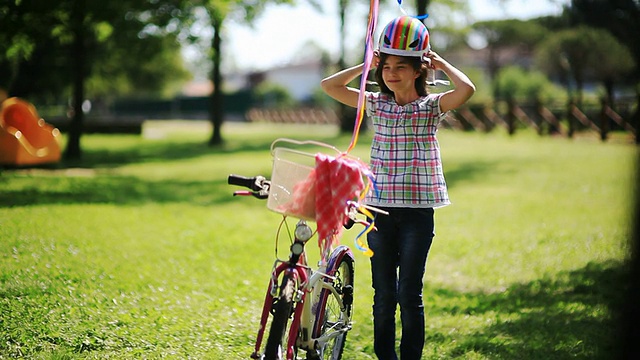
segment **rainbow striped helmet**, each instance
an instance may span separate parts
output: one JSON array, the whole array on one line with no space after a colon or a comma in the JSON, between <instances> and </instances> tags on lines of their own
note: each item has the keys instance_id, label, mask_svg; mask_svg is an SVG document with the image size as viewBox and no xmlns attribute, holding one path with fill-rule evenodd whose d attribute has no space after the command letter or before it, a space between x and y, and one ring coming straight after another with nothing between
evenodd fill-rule
<instances>
[{"instance_id":1,"label":"rainbow striped helmet","mask_svg":"<svg viewBox=\"0 0 640 360\"><path fill-rule=\"evenodd\" d=\"M380 35L379 46L379 51L386 54L402 56L423 56L430 50L429 37L429 31L421 21L416 18L408 16L402 16L396 18L387 24Z\"/></svg>"}]
</instances>

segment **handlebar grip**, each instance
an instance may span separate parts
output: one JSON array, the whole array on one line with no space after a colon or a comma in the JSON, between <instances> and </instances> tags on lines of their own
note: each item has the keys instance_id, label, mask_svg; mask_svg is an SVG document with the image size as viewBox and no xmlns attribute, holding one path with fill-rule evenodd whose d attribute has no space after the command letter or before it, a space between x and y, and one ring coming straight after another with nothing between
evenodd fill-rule
<instances>
[{"instance_id":1,"label":"handlebar grip","mask_svg":"<svg viewBox=\"0 0 640 360\"><path fill-rule=\"evenodd\" d=\"M256 177L248 177L232 174L228 176L228 184L231 185L235 185L245 187L251 189L255 191L256 183Z\"/></svg>"}]
</instances>

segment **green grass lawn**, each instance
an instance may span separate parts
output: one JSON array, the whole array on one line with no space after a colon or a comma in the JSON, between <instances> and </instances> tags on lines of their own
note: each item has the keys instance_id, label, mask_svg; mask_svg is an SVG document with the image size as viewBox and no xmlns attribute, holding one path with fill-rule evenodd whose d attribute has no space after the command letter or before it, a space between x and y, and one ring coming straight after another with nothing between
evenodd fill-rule
<instances>
[{"instance_id":1,"label":"green grass lawn","mask_svg":"<svg viewBox=\"0 0 640 360\"><path fill-rule=\"evenodd\" d=\"M205 146L210 131L206 123L149 122L142 135L85 135L82 139L84 161L37 169L4 169L0 174L0 358L69 359L126 359L139 358L248 359L251 352L266 286L274 258L275 232L280 216L267 210L264 201L230 196L235 189L226 184L227 174L270 175L269 144L279 136L320 140L346 150L351 136L338 136L335 127L231 124L224 125L225 145L214 149ZM511 138L499 130L491 134L464 133L442 130L439 136L452 205L436 211L437 234L428 260L424 298L428 320L424 359L609 359L615 346L616 310L623 296L635 158L639 149L622 136L603 144L591 136L574 139L540 137L524 131ZM354 328L349 334L344 359L373 359L370 272L369 260L356 250ZM354 153L367 160L370 135L364 133ZM342 242L351 246L357 229L346 232ZM286 257L286 243L280 242L279 256Z\"/></svg>"}]
</instances>

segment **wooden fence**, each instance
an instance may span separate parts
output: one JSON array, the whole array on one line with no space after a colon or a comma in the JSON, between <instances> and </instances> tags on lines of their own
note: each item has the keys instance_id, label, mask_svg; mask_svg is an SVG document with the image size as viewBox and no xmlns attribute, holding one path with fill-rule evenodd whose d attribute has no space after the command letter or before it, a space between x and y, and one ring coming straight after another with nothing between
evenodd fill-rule
<instances>
[{"instance_id":1,"label":"wooden fence","mask_svg":"<svg viewBox=\"0 0 640 360\"><path fill-rule=\"evenodd\" d=\"M519 104L514 101L507 101L496 107L490 106L466 106L448 114L443 123L445 127L463 131L475 131L488 132L498 128L502 128L512 135L522 128L533 128L539 135L560 135L573 138L578 132L593 132L598 133L602 141L606 141L611 131L624 131L634 136L636 143L640 143L638 135L638 124L640 124L638 105L629 102L618 104L619 112L615 111L604 101L597 107L588 107L580 108L574 103L570 103L564 106L549 107L539 102L528 104ZM339 124L339 118L333 110L314 108L282 109L273 109L253 108L245 113L246 120L250 122L323 124Z\"/></svg>"},{"instance_id":2,"label":"wooden fence","mask_svg":"<svg viewBox=\"0 0 640 360\"><path fill-rule=\"evenodd\" d=\"M339 120L338 117L334 111L329 109L311 108L283 109L251 108L245 115L246 120L250 122L288 123L313 124L339 124Z\"/></svg>"},{"instance_id":3,"label":"wooden fence","mask_svg":"<svg viewBox=\"0 0 640 360\"><path fill-rule=\"evenodd\" d=\"M640 113L637 106L624 106L624 116L613 110L604 100L598 108L580 108L574 103L570 103L563 108L550 108L540 103L526 104L520 105L513 101L505 102L501 113L492 107L464 107L448 114L444 125L454 129L469 131L470 130L488 132L497 127L504 128L510 134L514 134L520 128L534 128L539 135L558 135L573 137L578 132L588 131L597 133L602 141L607 141L610 131L620 131L627 132L635 138L636 143L640 143L638 135L638 128Z\"/></svg>"}]
</instances>

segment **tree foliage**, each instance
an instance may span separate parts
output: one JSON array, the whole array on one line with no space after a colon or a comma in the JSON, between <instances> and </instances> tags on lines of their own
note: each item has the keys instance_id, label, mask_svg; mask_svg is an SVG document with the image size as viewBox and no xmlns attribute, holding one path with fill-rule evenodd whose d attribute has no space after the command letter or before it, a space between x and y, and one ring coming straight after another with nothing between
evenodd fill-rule
<instances>
[{"instance_id":1,"label":"tree foliage","mask_svg":"<svg viewBox=\"0 0 640 360\"><path fill-rule=\"evenodd\" d=\"M3 21L0 22L0 66L4 75L0 79L0 86L8 89L9 94L28 98L32 100L52 98L56 100L71 98L73 113L65 155L67 159L81 158L80 139L82 134L83 114L81 103L89 96L104 96L114 91L133 92L142 90L158 92L168 80L182 78L186 75L179 61L178 44L170 38L160 39L168 35L162 29L179 15L182 0L131 0L109 1L67 0L50 1L46 0L12 0L3 2L0 6Z\"/></svg>"},{"instance_id":2,"label":"tree foliage","mask_svg":"<svg viewBox=\"0 0 640 360\"><path fill-rule=\"evenodd\" d=\"M184 79L187 75L181 64L179 45L174 36L161 30L154 22L169 22L167 2L162 5L156 1L136 0L114 2L101 2L79 1L85 4L85 15L81 22L86 53L87 97L93 98L116 93L127 94L144 92L154 94L161 93L172 81ZM13 0L0 5L0 13L3 19L0 24L0 86L8 90L10 94L27 97L38 101L55 100L59 101L69 96L72 86L68 79L78 70L70 60L73 55L72 44L75 36L71 24L72 1L49 1L43 0L17 1Z\"/></svg>"},{"instance_id":3,"label":"tree foliage","mask_svg":"<svg viewBox=\"0 0 640 360\"><path fill-rule=\"evenodd\" d=\"M581 24L597 28L605 29L618 39L618 42L628 47L636 64L640 64L640 1L636 0L572 0L569 7L565 9L568 18L572 25L576 26ZM636 82L640 77L640 69L637 68L634 74Z\"/></svg>"},{"instance_id":4,"label":"tree foliage","mask_svg":"<svg viewBox=\"0 0 640 360\"><path fill-rule=\"evenodd\" d=\"M551 35L539 46L536 57L537 66L551 76L561 79L567 87L569 92L575 91L576 101L581 102L584 85L587 80L602 81L609 92L609 97L613 98L613 82L628 74L635 66L629 50L607 31L584 26L580 26L558 32Z\"/></svg>"},{"instance_id":5,"label":"tree foliage","mask_svg":"<svg viewBox=\"0 0 640 360\"><path fill-rule=\"evenodd\" d=\"M548 33L547 29L535 20L504 19L506 20L496 20L482 21L474 23L472 28L482 34L485 38L489 46L523 46L529 48L533 47L545 37Z\"/></svg>"},{"instance_id":6,"label":"tree foliage","mask_svg":"<svg viewBox=\"0 0 640 360\"><path fill-rule=\"evenodd\" d=\"M535 70L526 70L518 66L508 66L501 69L494 81L498 83L496 87L499 91L497 96L502 99L509 99L521 101L528 101L537 100L545 102L550 101L557 100L558 90L543 72Z\"/></svg>"},{"instance_id":7,"label":"tree foliage","mask_svg":"<svg viewBox=\"0 0 640 360\"><path fill-rule=\"evenodd\" d=\"M263 82L254 89L253 94L257 103L262 107L271 108L287 108L293 106L295 102L294 98L284 86L277 84L267 82Z\"/></svg>"},{"instance_id":8,"label":"tree foliage","mask_svg":"<svg viewBox=\"0 0 640 360\"><path fill-rule=\"evenodd\" d=\"M509 19L505 20L494 20L478 22L472 25L472 29L477 32L484 38L487 43L489 76L494 79L500 69L500 64L498 61L500 51L504 49L515 49L527 54L531 53L535 46L547 36L548 31L545 27L535 20L530 20L526 21L514 19Z\"/></svg>"}]
</instances>

